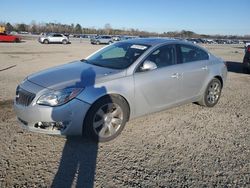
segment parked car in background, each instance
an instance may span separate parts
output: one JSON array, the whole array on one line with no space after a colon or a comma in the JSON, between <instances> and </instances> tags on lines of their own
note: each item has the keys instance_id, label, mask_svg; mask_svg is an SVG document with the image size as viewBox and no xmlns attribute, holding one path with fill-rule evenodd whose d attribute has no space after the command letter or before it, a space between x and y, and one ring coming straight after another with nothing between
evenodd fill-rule
<instances>
[{"instance_id":1,"label":"parked car in background","mask_svg":"<svg viewBox=\"0 0 250 188\"><path fill-rule=\"evenodd\" d=\"M66 36L62 34L56 33L52 33L47 35L41 36L39 37L38 41L41 43L46 44L53 43L57 43L68 44L69 42L69 38Z\"/></svg>"},{"instance_id":2,"label":"parked car in background","mask_svg":"<svg viewBox=\"0 0 250 188\"><path fill-rule=\"evenodd\" d=\"M113 43L112 37L111 36L107 36L103 35L104 36L99 36L91 38L90 42L92 43L90 44L98 44L96 45L101 44L109 44Z\"/></svg>"},{"instance_id":3,"label":"parked car in background","mask_svg":"<svg viewBox=\"0 0 250 188\"><path fill-rule=\"evenodd\" d=\"M200 42L196 39L191 38L187 38L186 40L195 44L199 43Z\"/></svg>"},{"instance_id":4,"label":"parked car in background","mask_svg":"<svg viewBox=\"0 0 250 188\"><path fill-rule=\"evenodd\" d=\"M121 40L120 36L113 36L112 39L114 41L120 41Z\"/></svg>"},{"instance_id":5,"label":"parked car in background","mask_svg":"<svg viewBox=\"0 0 250 188\"><path fill-rule=\"evenodd\" d=\"M139 38L139 36L120 36L120 41L129 40ZM143 38L143 37L142 36L142 38Z\"/></svg>"},{"instance_id":6,"label":"parked car in background","mask_svg":"<svg viewBox=\"0 0 250 188\"><path fill-rule=\"evenodd\" d=\"M243 60L243 71L246 72L250 72L250 42L249 45L248 44L246 50Z\"/></svg>"},{"instance_id":7,"label":"parked car in background","mask_svg":"<svg viewBox=\"0 0 250 188\"><path fill-rule=\"evenodd\" d=\"M0 33L0 42L20 42L21 41L21 37L20 36L5 34L7 33Z\"/></svg>"},{"instance_id":8,"label":"parked car in background","mask_svg":"<svg viewBox=\"0 0 250 188\"><path fill-rule=\"evenodd\" d=\"M78 61L56 67L28 76L17 88L14 106L18 119L22 126L29 130L37 132L58 135L78 135L82 134L99 141L108 141L113 139L120 134L128 120L136 117L192 102L197 102L202 105L208 107L212 107L216 105L220 98L221 92L226 80L227 73L227 69L223 61L202 48L191 43L177 40L157 39L135 39L115 43L100 50L91 55L85 60Z\"/></svg>"}]
</instances>

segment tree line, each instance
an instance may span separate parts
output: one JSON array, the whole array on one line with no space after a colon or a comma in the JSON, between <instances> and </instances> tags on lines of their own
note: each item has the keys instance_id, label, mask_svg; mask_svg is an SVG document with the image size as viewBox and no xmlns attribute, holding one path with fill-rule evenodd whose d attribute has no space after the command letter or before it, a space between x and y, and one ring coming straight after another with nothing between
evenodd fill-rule
<instances>
[{"instance_id":1,"label":"tree line","mask_svg":"<svg viewBox=\"0 0 250 188\"><path fill-rule=\"evenodd\" d=\"M198 34L192 31L183 30L181 31L172 31L160 33L154 32L143 31L136 29L130 28L132 29L116 29L112 28L110 24L109 23L105 24L103 28L97 28L99 29L92 27L93 28L82 27L79 23L77 24L70 24L52 23L54 22L46 23L37 23L33 21L29 24L19 23L15 24L0 22L0 25L5 26L7 32L15 31L18 32L28 32L36 34L45 33L52 33L50 32L59 33L78 34L82 34L115 35L127 35L147 37L151 36L151 37L155 36L160 37L172 37L177 38L175 37L184 38L206 38L229 39L250 39L250 35L239 36L235 35L214 35Z\"/></svg>"}]
</instances>

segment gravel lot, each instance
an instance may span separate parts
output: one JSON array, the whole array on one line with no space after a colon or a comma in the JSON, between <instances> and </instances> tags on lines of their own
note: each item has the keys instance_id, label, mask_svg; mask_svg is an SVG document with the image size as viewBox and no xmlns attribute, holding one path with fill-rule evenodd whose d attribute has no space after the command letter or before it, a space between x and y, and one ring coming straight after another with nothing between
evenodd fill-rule
<instances>
[{"instance_id":1,"label":"gravel lot","mask_svg":"<svg viewBox=\"0 0 250 188\"><path fill-rule=\"evenodd\" d=\"M58 44L44 45L40 44L36 41L26 41L22 43L0 43L0 183L0 187L86 187L229 187L250 187L250 75L241 73L241 62L243 58L243 46L237 45L205 45L210 51L228 61L229 75L219 103L213 108L206 108L193 104L183 106L138 118L129 122L119 137L113 141L106 143L93 143L78 137L65 138L27 132L19 127L12 108L12 102L17 84L29 74L46 68L84 58L102 46L91 45L86 41L74 41L69 45L62 45Z\"/></svg>"}]
</instances>

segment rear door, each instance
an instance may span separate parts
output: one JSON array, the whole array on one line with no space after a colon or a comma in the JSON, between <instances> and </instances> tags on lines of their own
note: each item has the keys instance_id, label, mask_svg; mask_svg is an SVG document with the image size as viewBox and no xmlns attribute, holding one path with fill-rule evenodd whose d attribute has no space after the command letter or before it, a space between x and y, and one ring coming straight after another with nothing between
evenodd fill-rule
<instances>
[{"instance_id":1,"label":"rear door","mask_svg":"<svg viewBox=\"0 0 250 188\"><path fill-rule=\"evenodd\" d=\"M108 42L109 44L110 38L109 36L108 36L104 36L102 42L103 43L107 44Z\"/></svg>"},{"instance_id":2,"label":"rear door","mask_svg":"<svg viewBox=\"0 0 250 188\"><path fill-rule=\"evenodd\" d=\"M182 80L181 88L180 90L181 98L184 100L192 99L194 97L198 96L198 95L202 88L208 76L209 72L209 57L208 53L201 49L192 45L180 44L178 45L177 46L177 52L179 59L178 58L178 63L182 64L181 74Z\"/></svg>"},{"instance_id":3,"label":"rear door","mask_svg":"<svg viewBox=\"0 0 250 188\"><path fill-rule=\"evenodd\" d=\"M63 38L64 37L60 34L55 34L54 37L55 37L55 41L58 42L62 42Z\"/></svg>"}]
</instances>

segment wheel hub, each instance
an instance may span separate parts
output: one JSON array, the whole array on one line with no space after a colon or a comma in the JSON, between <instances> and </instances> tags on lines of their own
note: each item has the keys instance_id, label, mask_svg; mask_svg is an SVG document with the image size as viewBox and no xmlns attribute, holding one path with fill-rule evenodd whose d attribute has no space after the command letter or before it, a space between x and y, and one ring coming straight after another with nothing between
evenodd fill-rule
<instances>
[{"instance_id":1,"label":"wheel hub","mask_svg":"<svg viewBox=\"0 0 250 188\"><path fill-rule=\"evenodd\" d=\"M104 115L104 122L108 124L110 124L112 120L113 117L112 114L108 113L109 114Z\"/></svg>"}]
</instances>

